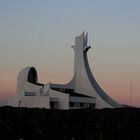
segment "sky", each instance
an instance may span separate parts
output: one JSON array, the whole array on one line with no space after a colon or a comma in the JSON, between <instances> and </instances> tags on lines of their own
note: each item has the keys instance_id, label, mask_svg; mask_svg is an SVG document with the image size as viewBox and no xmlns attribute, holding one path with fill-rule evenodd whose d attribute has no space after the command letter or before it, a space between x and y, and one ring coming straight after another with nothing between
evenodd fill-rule
<instances>
[{"instance_id":1,"label":"sky","mask_svg":"<svg viewBox=\"0 0 140 140\"><path fill-rule=\"evenodd\" d=\"M34 66L38 73L38 80L42 83L52 82L59 83L67 83L73 76L74 53L71 47L75 42L75 36L80 35L83 31L88 32L88 44L92 47L87 54L92 72L98 83L108 95L120 103L130 105L130 93L131 81L132 83L132 105L140 107L140 39L140 0L0 0L0 103L1 105L5 104L10 97L15 95L16 93L17 76L20 70L28 66Z\"/></svg>"}]
</instances>

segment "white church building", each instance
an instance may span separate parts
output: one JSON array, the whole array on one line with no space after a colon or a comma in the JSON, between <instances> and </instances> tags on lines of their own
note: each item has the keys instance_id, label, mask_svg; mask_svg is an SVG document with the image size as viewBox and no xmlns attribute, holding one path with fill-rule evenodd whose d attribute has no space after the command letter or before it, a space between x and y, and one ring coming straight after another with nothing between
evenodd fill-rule
<instances>
[{"instance_id":1,"label":"white church building","mask_svg":"<svg viewBox=\"0 0 140 140\"><path fill-rule=\"evenodd\" d=\"M88 107L101 109L102 108L117 108L122 107L122 105L118 103L108 96L102 89L98 84L95 79L91 72L88 62L87 55L87 53L90 48L91 47L87 45L87 34L82 33L81 35L76 37L75 40L75 46L73 46L74 52L74 75L71 81L67 84L66 85L50 83L46 84L42 84L38 82L38 77L36 69L33 67L27 67L21 70L18 76L17 83L17 94L9 100L9 101L8 105L16 107L42 108L53 109L65 109L65 110L69 109L90 108Z\"/></svg>"}]
</instances>

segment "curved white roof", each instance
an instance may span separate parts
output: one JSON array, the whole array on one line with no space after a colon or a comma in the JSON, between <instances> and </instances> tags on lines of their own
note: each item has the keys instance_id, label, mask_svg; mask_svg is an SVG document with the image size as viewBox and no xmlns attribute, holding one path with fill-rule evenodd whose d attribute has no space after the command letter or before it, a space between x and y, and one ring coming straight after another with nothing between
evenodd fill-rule
<instances>
[{"instance_id":1,"label":"curved white roof","mask_svg":"<svg viewBox=\"0 0 140 140\"><path fill-rule=\"evenodd\" d=\"M33 67L27 67L23 69L19 72L18 77L18 81L22 81L20 80L24 81L28 81L29 72L32 70L36 71L35 72L36 80L37 78L37 73L35 68Z\"/></svg>"}]
</instances>

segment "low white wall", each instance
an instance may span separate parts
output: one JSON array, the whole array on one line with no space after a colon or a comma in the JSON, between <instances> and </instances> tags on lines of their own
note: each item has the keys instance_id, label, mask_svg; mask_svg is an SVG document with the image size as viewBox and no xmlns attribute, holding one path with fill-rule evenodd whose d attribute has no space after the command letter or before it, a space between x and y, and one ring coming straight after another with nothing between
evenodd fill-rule
<instances>
[{"instance_id":1,"label":"low white wall","mask_svg":"<svg viewBox=\"0 0 140 140\"><path fill-rule=\"evenodd\" d=\"M8 105L14 107L18 107L19 105L18 106L20 98L17 96L12 96L14 97L10 97L8 101Z\"/></svg>"},{"instance_id":2,"label":"low white wall","mask_svg":"<svg viewBox=\"0 0 140 140\"><path fill-rule=\"evenodd\" d=\"M35 108L48 108L49 110L50 106L50 101L49 96L24 96L23 98L22 96L22 101L20 105L20 107L24 107Z\"/></svg>"},{"instance_id":3,"label":"low white wall","mask_svg":"<svg viewBox=\"0 0 140 140\"><path fill-rule=\"evenodd\" d=\"M62 93L54 90L52 90L50 88L49 93L50 98L58 98L58 109L69 109L69 94Z\"/></svg>"}]
</instances>

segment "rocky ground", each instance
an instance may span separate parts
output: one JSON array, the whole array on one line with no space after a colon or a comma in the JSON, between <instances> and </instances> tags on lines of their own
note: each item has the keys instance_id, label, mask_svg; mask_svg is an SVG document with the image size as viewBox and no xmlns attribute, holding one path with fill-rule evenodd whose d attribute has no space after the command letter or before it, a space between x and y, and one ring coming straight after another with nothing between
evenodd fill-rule
<instances>
[{"instance_id":1,"label":"rocky ground","mask_svg":"<svg viewBox=\"0 0 140 140\"><path fill-rule=\"evenodd\" d=\"M53 110L41 109L17 108L5 106L0 108L0 140L57 140L140 140L140 109L136 108L104 109L99 110L95 109L85 109L64 111L60 110Z\"/></svg>"}]
</instances>

